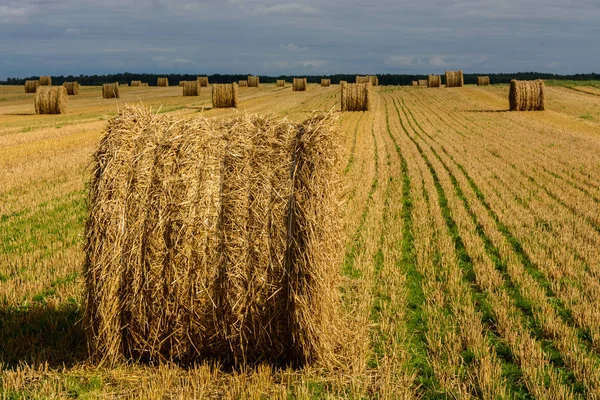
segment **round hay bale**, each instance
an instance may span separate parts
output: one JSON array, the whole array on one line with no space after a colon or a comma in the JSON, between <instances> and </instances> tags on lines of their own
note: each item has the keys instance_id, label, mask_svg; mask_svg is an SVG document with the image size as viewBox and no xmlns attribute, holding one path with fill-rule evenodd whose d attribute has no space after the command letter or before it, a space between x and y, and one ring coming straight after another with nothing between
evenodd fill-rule
<instances>
[{"instance_id":1,"label":"round hay bale","mask_svg":"<svg viewBox=\"0 0 600 400\"><path fill-rule=\"evenodd\" d=\"M379 85L378 78L377 76L356 76L355 83L360 83L362 84L367 83L371 83L372 86L377 86Z\"/></svg>"},{"instance_id":2,"label":"round hay bale","mask_svg":"<svg viewBox=\"0 0 600 400\"><path fill-rule=\"evenodd\" d=\"M186 81L179 81L179 87L183 87L184 86L184 82Z\"/></svg>"},{"instance_id":3,"label":"round hay bale","mask_svg":"<svg viewBox=\"0 0 600 400\"><path fill-rule=\"evenodd\" d=\"M248 87L248 81L246 80L240 80L239 83L239 87Z\"/></svg>"},{"instance_id":4,"label":"round hay bale","mask_svg":"<svg viewBox=\"0 0 600 400\"><path fill-rule=\"evenodd\" d=\"M341 83L341 111L367 111L371 108L370 99L371 83L355 84Z\"/></svg>"},{"instance_id":5,"label":"round hay bale","mask_svg":"<svg viewBox=\"0 0 600 400\"><path fill-rule=\"evenodd\" d=\"M213 108L237 108L238 98L238 85L235 83L231 84L213 84L212 96L212 100Z\"/></svg>"},{"instance_id":6,"label":"round hay bale","mask_svg":"<svg viewBox=\"0 0 600 400\"><path fill-rule=\"evenodd\" d=\"M45 86L38 87L34 101L36 114L61 114L66 113L67 109L68 96L67 89L62 86L53 87Z\"/></svg>"},{"instance_id":7,"label":"round hay bale","mask_svg":"<svg viewBox=\"0 0 600 400\"><path fill-rule=\"evenodd\" d=\"M131 83L131 87L138 87L142 86L142 85L141 81L137 80L132 80Z\"/></svg>"},{"instance_id":8,"label":"round hay bale","mask_svg":"<svg viewBox=\"0 0 600 400\"><path fill-rule=\"evenodd\" d=\"M545 85L543 80L525 81L512 80L510 84L509 97L509 106L511 111L545 111L545 98L544 93Z\"/></svg>"},{"instance_id":9,"label":"round hay bale","mask_svg":"<svg viewBox=\"0 0 600 400\"><path fill-rule=\"evenodd\" d=\"M340 80L340 86L341 84L345 84L348 82L344 80Z\"/></svg>"},{"instance_id":10,"label":"round hay bale","mask_svg":"<svg viewBox=\"0 0 600 400\"><path fill-rule=\"evenodd\" d=\"M423 87L427 87L428 85L428 80L418 80L418 86Z\"/></svg>"},{"instance_id":11,"label":"round hay bale","mask_svg":"<svg viewBox=\"0 0 600 400\"><path fill-rule=\"evenodd\" d=\"M414 86L418 86L419 84L419 82L417 81L412 81L411 85Z\"/></svg>"},{"instance_id":12,"label":"round hay bale","mask_svg":"<svg viewBox=\"0 0 600 400\"><path fill-rule=\"evenodd\" d=\"M276 80L276 87L285 87L285 82L286 84L285 80Z\"/></svg>"},{"instance_id":13,"label":"round hay bale","mask_svg":"<svg viewBox=\"0 0 600 400\"><path fill-rule=\"evenodd\" d=\"M102 95L104 99L119 98L120 98L119 84L117 83L114 83L110 84L103 84Z\"/></svg>"},{"instance_id":14,"label":"round hay bale","mask_svg":"<svg viewBox=\"0 0 600 400\"><path fill-rule=\"evenodd\" d=\"M168 87L169 85L169 83L168 78L164 77L159 77L157 80L157 86L160 87Z\"/></svg>"},{"instance_id":15,"label":"round hay bale","mask_svg":"<svg viewBox=\"0 0 600 400\"><path fill-rule=\"evenodd\" d=\"M489 76L478 76L477 79L477 86L486 86L490 85L490 80Z\"/></svg>"},{"instance_id":16,"label":"round hay bale","mask_svg":"<svg viewBox=\"0 0 600 400\"><path fill-rule=\"evenodd\" d=\"M259 86L259 77L257 76L248 76L247 80L248 82L248 87L254 87L258 88Z\"/></svg>"},{"instance_id":17,"label":"round hay bale","mask_svg":"<svg viewBox=\"0 0 600 400\"><path fill-rule=\"evenodd\" d=\"M306 91L307 89L307 79L305 78L294 78L293 81L293 91Z\"/></svg>"},{"instance_id":18,"label":"round hay bale","mask_svg":"<svg viewBox=\"0 0 600 400\"><path fill-rule=\"evenodd\" d=\"M144 82L140 85L143 87L149 87L149 84L146 82Z\"/></svg>"},{"instance_id":19,"label":"round hay bale","mask_svg":"<svg viewBox=\"0 0 600 400\"><path fill-rule=\"evenodd\" d=\"M80 86L78 82L74 81L76 82L64 82L63 85L67 90L68 95L79 95L80 90Z\"/></svg>"},{"instance_id":20,"label":"round hay bale","mask_svg":"<svg viewBox=\"0 0 600 400\"><path fill-rule=\"evenodd\" d=\"M200 83L197 79L196 81L185 81L183 85L183 96L199 96L200 92Z\"/></svg>"},{"instance_id":21,"label":"round hay bale","mask_svg":"<svg viewBox=\"0 0 600 400\"><path fill-rule=\"evenodd\" d=\"M329 79L321 79L321 86L324 87L329 87L331 83L331 80Z\"/></svg>"},{"instance_id":22,"label":"round hay bale","mask_svg":"<svg viewBox=\"0 0 600 400\"><path fill-rule=\"evenodd\" d=\"M439 88L441 85L441 79L440 75L428 75L427 84L428 87L434 87Z\"/></svg>"},{"instance_id":23,"label":"round hay bale","mask_svg":"<svg viewBox=\"0 0 600 400\"><path fill-rule=\"evenodd\" d=\"M464 79L462 70L458 70L460 71L446 71L445 73L446 85L447 88L452 87L463 87L464 83Z\"/></svg>"},{"instance_id":24,"label":"round hay bale","mask_svg":"<svg viewBox=\"0 0 600 400\"><path fill-rule=\"evenodd\" d=\"M339 155L332 114L314 114L300 124L244 114L231 120L198 118L180 120L128 105L111 122L94 156L95 164L90 190L84 265L85 295L84 325L92 360L108 365L123 360L175 361L187 365L212 356L233 366L265 361L295 365L326 364L335 359L341 324L338 285L343 249L341 245Z\"/></svg>"},{"instance_id":25,"label":"round hay bale","mask_svg":"<svg viewBox=\"0 0 600 400\"><path fill-rule=\"evenodd\" d=\"M52 84L52 80L51 76L40 76L39 83L40 81L40 86L51 86Z\"/></svg>"},{"instance_id":26,"label":"round hay bale","mask_svg":"<svg viewBox=\"0 0 600 400\"><path fill-rule=\"evenodd\" d=\"M37 88L41 85L40 84L39 80L26 80L24 85L25 93L36 93Z\"/></svg>"},{"instance_id":27,"label":"round hay bale","mask_svg":"<svg viewBox=\"0 0 600 400\"><path fill-rule=\"evenodd\" d=\"M197 81L198 81L201 87L208 87L209 83L208 77L206 76L199 76L201 77L197 77Z\"/></svg>"}]
</instances>

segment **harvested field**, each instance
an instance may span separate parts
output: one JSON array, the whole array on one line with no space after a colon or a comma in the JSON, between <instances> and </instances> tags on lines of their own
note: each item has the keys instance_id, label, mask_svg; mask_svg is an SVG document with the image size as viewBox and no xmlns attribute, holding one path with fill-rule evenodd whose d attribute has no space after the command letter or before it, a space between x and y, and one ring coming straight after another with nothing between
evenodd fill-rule
<instances>
[{"instance_id":1,"label":"harvested field","mask_svg":"<svg viewBox=\"0 0 600 400\"><path fill-rule=\"evenodd\" d=\"M600 318L599 303L600 229L599 203L600 101L593 86L561 87L545 82L543 112L508 112L509 85L465 86L459 90L418 90L411 87L373 87L369 112L339 112L342 162L338 171L344 191L340 218L344 259L334 264L342 278L328 290L338 294L343 317L336 365L321 369L318 363L296 369L268 362L235 369L211 359L192 364L130 362L100 367L89 361L83 320L86 225L92 160L111 118L127 104L141 101L159 113L157 119L215 118L221 123L266 110L278 120L286 116L294 125L303 122L312 110L328 111L340 104L341 91L336 85L298 94L269 85L239 93L238 109L213 108L210 89L193 98L183 98L179 87L154 88L134 87L122 91L119 103L100 99L100 87L81 86L80 96L70 96L68 114L35 115L31 96L23 94L23 86L0 86L0 279L0 390L6 398L222 398L563 399L591 399L600 397ZM215 180L185 182L178 169L189 171L191 163L173 164L173 157L151 157L186 147L157 146L158 138L133 144L123 135L123 145L132 153L119 153L130 172L149 171L114 188L115 200L129 190L156 194L156 204L191 206L181 196L209 201L194 183L217 184ZM147 223L126 225L137 232L151 232L143 248L156 250L150 257L170 257L159 249L167 243L178 243L178 234L207 225L186 226L185 221L199 216L174 207L160 215L140 212L146 205L131 198L132 213ZM251 141L234 141L222 173L245 174L246 166L277 174L274 169L247 156ZM230 205L233 219L254 208L245 206L251 201L261 204L282 203L277 194L250 198L244 188ZM154 274L149 274L149 292L139 289L139 297L154 291L158 300L186 282L168 276L158 291ZM185 257L172 252L177 264L205 253L191 250ZM107 224L113 228L122 220L115 207ZM127 154L138 154L137 167L157 165L156 169L136 169ZM149 179L159 173L174 185L162 185ZM175 303L164 302L165 309L153 308L159 314L173 311ZM237 179L242 188L256 187L253 181ZM240 229L257 229L255 224L239 224ZM119 300L136 304L134 295ZM153 225L172 234L151 231ZM247 235L263 242L263 235Z\"/></svg>"}]
</instances>

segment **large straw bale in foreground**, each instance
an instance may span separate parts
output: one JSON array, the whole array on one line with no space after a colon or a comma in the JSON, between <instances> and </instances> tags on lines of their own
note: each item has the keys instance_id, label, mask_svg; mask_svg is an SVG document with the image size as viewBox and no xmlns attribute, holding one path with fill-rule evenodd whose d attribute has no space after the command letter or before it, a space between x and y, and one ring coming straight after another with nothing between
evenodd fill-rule
<instances>
[{"instance_id":1,"label":"large straw bale in foreground","mask_svg":"<svg viewBox=\"0 0 600 400\"><path fill-rule=\"evenodd\" d=\"M435 87L439 88L441 84L441 79L440 75L428 75L427 84L428 87Z\"/></svg>"},{"instance_id":2,"label":"large straw bale in foreground","mask_svg":"<svg viewBox=\"0 0 600 400\"><path fill-rule=\"evenodd\" d=\"M196 81L184 81L183 84L183 96L199 96L200 94L201 86L199 80L194 80Z\"/></svg>"},{"instance_id":3,"label":"large straw bale in foreground","mask_svg":"<svg viewBox=\"0 0 600 400\"><path fill-rule=\"evenodd\" d=\"M293 91L306 91L307 89L307 78L293 78Z\"/></svg>"},{"instance_id":4,"label":"large straw bale in foreground","mask_svg":"<svg viewBox=\"0 0 600 400\"><path fill-rule=\"evenodd\" d=\"M74 82L64 82L63 85L67 90L68 95L79 95L80 90L80 86L78 82L76 81Z\"/></svg>"},{"instance_id":5,"label":"large straw bale in foreground","mask_svg":"<svg viewBox=\"0 0 600 400\"><path fill-rule=\"evenodd\" d=\"M490 80L489 76L478 76L477 79L477 85L480 86L487 86L490 84Z\"/></svg>"},{"instance_id":6,"label":"large straw bale in foreground","mask_svg":"<svg viewBox=\"0 0 600 400\"><path fill-rule=\"evenodd\" d=\"M368 111L370 108L370 93L371 83L355 84L341 83L341 111Z\"/></svg>"},{"instance_id":7,"label":"large straw bale in foreground","mask_svg":"<svg viewBox=\"0 0 600 400\"><path fill-rule=\"evenodd\" d=\"M248 87L254 87L258 88L259 86L259 77L257 76L248 76L247 80L248 82Z\"/></svg>"},{"instance_id":8,"label":"large straw bale in foreground","mask_svg":"<svg viewBox=\"0 0 600 400\"><path fill-rule=\"evenodd\" d=\"M511 111L545 111L545 102L544 91L545 85L543 80L525 81L512 80L510 84L509 97L509 105Z\"/></svg>"},{"instance_id":9,"label":"large straw bale in foreground","mask_svg":"<svg viewBox=\"0 0 600 400\"><path fill-rule=\"evenodd\" d=\"M208 76L201 76L196 78L201 87L208 87L209 83Z\"/></svg>"},{"instance_id":10,"label":"large straw bale in foreground","mask_svg":"<svg viewBox=\"0 0 600 400\"><path fill-rule=\"evenodd\" d=\"M34 100L35 110L37 114L61 114L66 113L67 109L68 96L67 89L62 86L53 87L49 86L39 86L36 92L36 95Z\"/></svg>"},{"instance_id":11,"label":"large straw bale in foreground","mask_svg":"<svg viewBox=\"0 0 600 400\"><path fill-rule=\"evenodd\" d=\"M37 88L41 85L40 84L39 80L26 80L24 85L25 93L36 93Z\"/></svg>"},{"instance_id":12,"label":"large straw bale in foreground","mask_svg":"<svg viewBox=\"0 0 600 400\"><path fill-rule=\"evenodd\" d=\"M111 84L103 84L103 88L102 93L104 99L116 98L120 98L119 84L117 83L113 83Z\"/></svg>"},{"instance_id":13,"label":"large straw bale in foreground","mask_svg":"<svg viewBox=\"0 0 600 400\"><path fill-rule=\"evenodd\" d=\"M238 98L238 85L235 83L231 84L213 84L212 96L212 100L213 108L237 108Z\"/></svg>"},{"instance_id":14,"label":"large straw bale in foreground","mask_svg":"<svg viewBox=\"0 0 600 400\"><path fill-rule=\"evenodd\" d=\"M228 121L197 118L180 120L141 108L127 107L111 120L94 158L95 162L89 197L89 216L86 227L85 300L84 324L92 359L110 364L121 359L166 360L188 363L215 356L226 363L238 364L268 361L298 365L309 363L326 364L333 360L340 338L338 277L341 258L339 159L331 114L316 114L300 124L255 116L240 116Z\"/></svg>"},{"instance_id":15,"label":"large straw bale in foreground","mask_svg":"<svg viewBox=\"0 0 600 400\"><path fill-rule=\"evenodd\" d=\"M157 80L157 86L160 87L167 87L169 86L169 82L167 77L159 77Z\"/></svg>"},{"instance_id":16,"label":"large straw bale in foreground","mask_svg":"<svg viewBox=\"0 0 600 400\"><path fill-rule=\"evenodd\" d=\"M40 76L39 80L40 84L40 86L51 86L52 84L52 80L51 76Z\"/></svg>"},{"instance_id":17,"label":"large straw bale in foreground","mask_svg":"<svg viewBox=\"0 0 600 400\"><path fill-rule=\"evenodd\" d=\"M462 70L458 70L460 71L446 71L445 74L446 83L446 87L463 87L464 83L464 79Z\"/></svg>"}]
</instances>

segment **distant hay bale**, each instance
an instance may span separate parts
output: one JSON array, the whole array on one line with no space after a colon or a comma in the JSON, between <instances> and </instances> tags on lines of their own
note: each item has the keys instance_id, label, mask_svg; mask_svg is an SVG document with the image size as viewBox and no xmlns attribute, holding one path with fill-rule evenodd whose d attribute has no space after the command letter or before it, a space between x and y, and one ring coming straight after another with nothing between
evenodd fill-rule
<instances>
[{"instance_id":1,"label":"distant hay bale","mask_svg":"<svg viewBox=\"0 0 600 400\"><path fill-rule=\"evenodd\" d=\"M119 84L120 87L129 87L129 84L127 83L122 83L124 84Z\"/></svg>"},{"instance_id":2,"label":"distant hay bale","mask_svg":"<svg viewBox=\"0 0 600 400\"><path fill-rule=\"evenodd\" d=\"M480 86L487 86L490 84L490 80L489 76L478 76L477 79L477 85Z\"/></svg>"},{"instance_id":3,"label":"distant hay bale","mask_svg":"<svg viewBox=\"0 0 600 400\"><path fill-rule=\"evenodd\" d=\"M142 82L141 85L143 87L149 87L149 84L146 82Z\"/></svg>"},{"instance_id":4,"label":"distant hay bale","mask_svg":"<svg viewBox=\"0 0 600 400\"><path fill-rule=\"evenodd\" d=\"M201 87L208 87L209 83L208 76L199 76L201 77L197 77L197 81L198 81Z\"/></svg>"},{"instance_id":5,"label":"distant hay bale","mask_svg":"<svg viewBox=\"0 0 600 400\"><path fill-rule=\"evenodd\" d=\"M183 88L183 96L199 96L200 92L200 87L201 89L200 82L197 80L193 81L184 81Z\"/></svg>"},{"instance_id":6,"label":"distant hay bale","mask_svg":"<svg viewBox=\"0 0 600 400\"><path fill-rule=\"evenodd\" d=\"M237 108L238 98L238 85L235 83L231 84L213 84L212 95L212 100L213 108Z\"/></svg>"},{"instance_id":7,"label":"distant hay bale","mask_svg":"<svg viewBox=\"0 0 600 400\"><path fill-rule=\"evenodd\" d=\"M52 80L51 76L40 76L39 83L40 81L40 86L51 86L52 84Z\"/></svg>"},{"instance_id":8,"label":"distant hay bale","mask_svg":"<svg viewBox=\"0 0 600 400\"><path fill-rule=\"evenodd\" d=\"M131 83L131 87L138 87L142 86L142 82L138 80L132 80Z\"/></svg>"},{"instance_id":9,"label":"distant hay bale","mask_svg":"<svg viewBox=\"0 0 600 400\"><path fill-rule=\"evenodd\" d=\"M441 85L441 79L440 75L428 75L427 84L428 87L435 87L439 88Z\"/></svg>"},{"instance_id":10,"label":"distant hay bale","mask_svg":"<svg viewBox=\"0 0 600 400\"><path fill-rule=\"evenodd\" d=\"M423 87L427 87L428 85L428 80L418 80L418 86Z\"/></svg>"},{"instance_id":11,"label":"distant hay bale","mask_svg":"<svg viewBox=\"0 0 600 400\"><path fill-rule=\"evenodd\" d=\"M258 88L259 86L259 77L257 76L248 76L247 80L248 82L248 87L254 87Z\"/></svg>"},{"instance_id":12,"label":"distant hay bale","mask_svg":"<svg viewBox=\"0 0 600 400\"><path fill-rule=\"evenodd\" d=\"M342 258L341 203L339 137L332 114L314 114L302 123L245 115L228 120L199 117L184 120L166 115L157 115L146 109L127 106L111 120L94 156L85 238L84 291L84 325L91 360L108 366L124 360L171 361L189 365L213 357L228 365L253 365L257 362L294 365L335 365L342 327L339 287L339 268Z\"/></svg>"},{"instance_id":13,"label":"distant hay bale","mask_svg":"<svg viewBox=\"0 0 600 400\"><path fill-rule=\"evenodd\" d=\"M329 87L331 83L331 80L329 79L321 79L321 86L324 87Z\"/></svg>"},{"instance_id":14,"label":"distant hay bale","mask_svg":"<svg viewBox=\"0 0 600 400\"><path fill-rule=\"evenodd\" d=\"M179 87L183 87L185 82L186 81L179 81Z\"/></svg>"},{"instance_id":15,"label":"distant hay bale","mask_svg":"<svg viewBox=\"0 0 600 400\"><path fill-rule=\"evenodd\" d=\"M285 82L286 84L285 80L276 80L276 87L285 87Z\"/></svg>"},{"instance_id":16,"label":"distant hay bale","mask_svg":"<svg viewBox=\"0 0 600 400\"><path fill-rule=\"evenodd\" d=\"M414 86L418 86L419 84L419 82L417 81L412 81L411 85Z\"/></svg>"},{"instance_id":17,"label":"distant hay bale","mask_svg":"<svg viewBox=\"0 0 600 400\"><path fill-rule=\"evenodd\" d=\"M446 83L446 87L463 87L464 83L464 79L462 70L458 70L460 71L446 71L445 74Z\"/></svg>"},{"instance_id":18,"label":"distant hay bale","mask_svg":"<svg viewBox=\"0 0 600 400\"><path fill-rule=\"evenodd\" d=\"M348 82L344 80L340 80L340 86L341 84L345 84Z\"/></svg>"},{"instance_id":19,"label":"distant hay bale","mask_svg":"<svg viewBox=\"0 0 600 400\"><path fill-rule=\"evenodd\" d=\"M78 82L76 81L74 82L64 82L63 85L67 90L68 95L79 95L80 90L80 86Z\"/></svg>"},{"instance_id":20,"label":"distant hay bale","mask_svg":"<svg viewBox=\"0 0 600 400\"><path fill-rule=\"evenodd\" d=\"M371 108L370 99L370 94L371 84L369 83L355 84L341 83L341 111L367 111Z\"/></svg>"},{"instance_id":21,"label":"distant hay bale","mask_svg":"<svg viewBox=\"0 0 600 400\"><path fill-rule=\"evenodd\" d=\"M39 80L26 80L24 85L25 93L36 93L37 88L41 85L40 84Z\"/></svg>"},{"instance_id":22,"label":"distant hay bale","mask_svg":"<svg viewBox=\"0 0 600 400\"><path fill-rule=\"evenodd\" d=\"M510 84L509 97L509 105L511 111L545 111L545 100L544 91L545 85L543 80L525 81L512 80Z\"/></svg>"},{"instance_id":23,"label":"distant hay bale","mask_svg":"<svg viewBox=\"0 0 600 400\"><path fill-rule=\"evenodd\" d=\"M240 80L239 83L239 87L248 87L248 81L246 80Z\"/></svg>"},{"instance_id":24,"label":"distant hay bale","mask_svg":"<svg viewBox=\"0 0 600 400\"><path fill-rule=\"evenodd\" d=\"M157 86L160 87L167 87L169 86L169 82L167 77L159 77L157 80Z\"/></svg>"},{"instance_id":25,"label":"distant hay bale","mask_svg":"<svg viewBox=\"0 0 600 400\"><path fill-rule=\"evenodd\" d=\"M306 91L307 89L307 78L294 78L293 81L293 91Z\"/></svg>"},{"instance_id":26,"label":"distant hay bale","mask_svg":"<svg viewBox=\"0 0 600 400\"><path fill-rule=\"evenodd\" d=\"M377 76L356 76L355 83L371 83L372 86L377 86L379 85L378 78Z\"/></svg>"},{"instance_id":27,"label":"distant hay bale","mask_svg":"<svg viewBox=\"0 0 600 400\"><path fill-rule=\"evenodd\" d=\"M52 86L39 86L36 92L36 95L34 100L35 110L37 114L61 114L66 113L67 109L68 96L67 89L62 86L50 87Z\"/></svg>"},{"instance_id":28,"label":"distant hay bale","mask_svg":"<svg viewBox=\"0 0 600 400\"><path fill-rule=\"evenodd\" d=\"M119 85L118 83L113 83L111 84L103 84L103 88L102 93L104 99L116 98L120 98Z\"/></svg>"}]
</instances>

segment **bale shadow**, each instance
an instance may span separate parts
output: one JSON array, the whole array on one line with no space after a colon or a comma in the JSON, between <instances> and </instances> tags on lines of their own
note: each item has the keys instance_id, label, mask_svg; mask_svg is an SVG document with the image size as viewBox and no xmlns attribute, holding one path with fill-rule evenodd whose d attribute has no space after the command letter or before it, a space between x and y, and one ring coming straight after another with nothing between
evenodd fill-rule
<instances>
[{"instance_id":1,"label":"bale shadow","mask_svg":"<svg viewBox=\"0 0 600 400\"><path fill-rule=\"evenodd\" d=\"M39 115L35 113L7 113L2 115L11 116L30 116Z\"/></svg>"},{"instance_id":2,"label":"bale shadow","mask_svg":"<svg viewBox=\"0 0 600 400\"><path fill-rule=\"evenodd\" d=\"M47 304L37 303L18 307L4 305L0 306L0 362L11 369L22 363L37 365L45 362L51 367L73 366L81 363L87 359L87 351L85 335L82 324L82 308L73 302L54 307Z\"/></svg>"}]
</instances>

